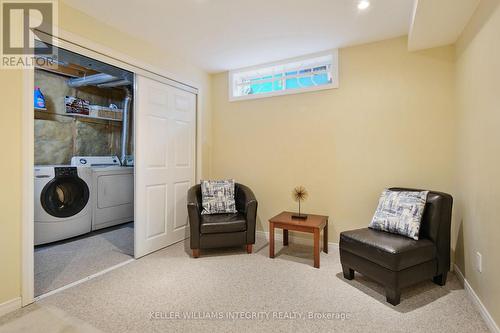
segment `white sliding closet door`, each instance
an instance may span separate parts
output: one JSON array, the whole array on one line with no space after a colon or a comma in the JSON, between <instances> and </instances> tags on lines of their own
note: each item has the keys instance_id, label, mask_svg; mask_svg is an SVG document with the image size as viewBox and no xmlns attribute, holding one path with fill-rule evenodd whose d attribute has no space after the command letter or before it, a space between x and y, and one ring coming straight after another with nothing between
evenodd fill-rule
<instances>
[{"instance_id":1,"label":"white sliding closet door","mask_svg":"<svg viewBox=\"0 0 500 333\"><path fill-rule=\"evenodd\" d=\"M189 236L189 231L187 209L187 191L195 183L196 95L142 76L137 75L136 112L136 144L135 167L136 176L135 237L135 257L137 258L182 240Z\"/></svg>"}]
</instances>

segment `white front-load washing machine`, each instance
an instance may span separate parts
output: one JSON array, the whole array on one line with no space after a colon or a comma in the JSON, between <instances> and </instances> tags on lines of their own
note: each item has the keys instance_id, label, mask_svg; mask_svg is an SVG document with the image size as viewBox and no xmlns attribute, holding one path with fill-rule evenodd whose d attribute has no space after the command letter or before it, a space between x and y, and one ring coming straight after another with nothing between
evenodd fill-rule
<instances>
[{"instance_id":1,"label":"white front-load washing machine","mask_svg":"<svg viewBox=\"0 0 500 333\"><path fill-rule=\"evenodd\" d=\"M124 223L131 222L134 220L134 168L127 166L121 166L120 161L117 156L74 156L71 161L71 164L77 166L90 166L92 170L92 230L96 230Z\"/></svg>"},{"instance_id":2,"label":"white front-load washing machine","mask_svg":"<svg viewBox=\"0 0 500 333\"><path fill-rule=\"evenodd\" d=\"M91 168L87 167L61 166L35 166L34 171L34 239L35 245L39 245L57 241L73 237L90 232L92 215L91 208L91 180Z\"/></svg>"}]
</instances>

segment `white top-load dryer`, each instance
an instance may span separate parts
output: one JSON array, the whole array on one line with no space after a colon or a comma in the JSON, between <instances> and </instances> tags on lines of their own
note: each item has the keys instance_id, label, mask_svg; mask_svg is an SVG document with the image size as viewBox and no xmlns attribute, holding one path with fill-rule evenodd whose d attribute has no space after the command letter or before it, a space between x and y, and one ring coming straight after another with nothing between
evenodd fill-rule
<instances>
[{"instance_id":1,"label":"white top-load dryer","mask_svg":"<svg viewBox=\"0 0 500 333\"><path fill-rule=\"evenodd\" d=\"M117 156L76 156L71 159L71 164L77 166L90 166L92 171L92 230L96 230L132 221L134 220L134 167L121 166L120 162Z\"/></svg>"},{"instance_id":2,"label":"white top-load dryer","mask_svg":"<svg viewBox=\"0 0 500 333\"><path fill-rule=\"evenodd\" d=\"M39 245L57 241L73 237L90 232L91 228L92 209L91 169L87 167L64 166L35 166L34 171L34 244Z\"/></svg>"}]
</instances>

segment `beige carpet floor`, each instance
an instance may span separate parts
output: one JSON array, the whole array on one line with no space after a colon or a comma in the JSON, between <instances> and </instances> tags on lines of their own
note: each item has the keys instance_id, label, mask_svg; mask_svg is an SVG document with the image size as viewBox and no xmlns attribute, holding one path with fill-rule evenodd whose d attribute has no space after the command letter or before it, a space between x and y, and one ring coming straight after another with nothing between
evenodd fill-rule
<instances>
[{"instance_id":1,"label":"beige carpet floor","mask_svg":"<svg viewBox=\"0 0 500 333\"><path fill-rule=\"evenodd\" d=\"M134 238L133 223L125 224L100 230L89 234L63 241L46 245L38 246L35 249L34 259L35 279L34 291L36 296L43 294L84 278L125 261L129 260L133 257L134 245Z\"/></svg>"},{"instance_id":2,"label":"beige carpet floor","mask_svg":"<svg viewBox=\"0 0 500 333\"><path fill-rule=\"evenodd\" d=\"M450 274L446 287L440 287L428 281L403 291L401 304L395 307L386 303L382 287L357 273L355 280L347 281L342 278L338 251L333 249L327 254L321 253L321 269L312 268L311 247L291 244L289 248L279 248L276 259L269 259L267 243L259 239L254 254L248 255L241 249L210 251L198 259L189 258L188 242L182 242L126 265L104 275L46 298L32 305L0 318L0 332L251 332L476 332L487 332L487 328L454 275ZM188 320L184 316L197 316Z\"/></svg>"}]
</instances>

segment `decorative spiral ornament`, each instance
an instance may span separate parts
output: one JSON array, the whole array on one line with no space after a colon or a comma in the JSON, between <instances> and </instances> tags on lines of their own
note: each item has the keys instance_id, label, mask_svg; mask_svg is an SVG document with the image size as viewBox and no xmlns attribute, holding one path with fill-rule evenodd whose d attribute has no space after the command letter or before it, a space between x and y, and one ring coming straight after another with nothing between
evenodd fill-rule
<instances>
[{"instance_id":1,"label":"decorative spiral ornament","mask_svg":"<svg viewBox=\"0 0 500 333\"><path fill-rule=\"evenodd\" d=\"M292 193L292 196L294 200L298 202L306 200L308 196L308 192L302 185L300 186L295 187Z\"/></svg>"}]
</instances>

